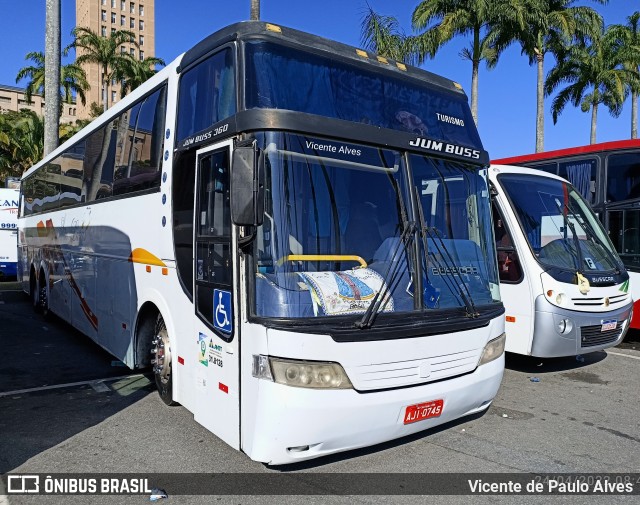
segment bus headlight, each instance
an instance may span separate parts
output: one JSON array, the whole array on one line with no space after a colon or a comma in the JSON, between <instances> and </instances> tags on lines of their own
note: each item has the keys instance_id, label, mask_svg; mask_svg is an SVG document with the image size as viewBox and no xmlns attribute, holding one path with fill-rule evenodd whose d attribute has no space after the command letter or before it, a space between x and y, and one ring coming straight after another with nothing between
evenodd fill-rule
<instances>
[{"instance_id":1,"label":"bus headlight","mask_svg":"<svg viewBox=\"0 0 640 505\"><path fill-rule=\"evenodd\" d=\"M500 357L504 352L506 337L506 333L503 333L498 337L488 342L485 347L479 362L478 366L488 363Z\"/></svg>"},{"instance_id":2,"label":"bus headlight","mask_svg":"<svg viewBox=\"0 0 640 505\"><path fill-rule=\"evenodd\" d=\"M253 355L253 376L259 378L290 386L317 389L351 389L352 385L342 366L337 363L325 362L311 362L269 357L262 355Z\"/></svg>"}]
</instances>

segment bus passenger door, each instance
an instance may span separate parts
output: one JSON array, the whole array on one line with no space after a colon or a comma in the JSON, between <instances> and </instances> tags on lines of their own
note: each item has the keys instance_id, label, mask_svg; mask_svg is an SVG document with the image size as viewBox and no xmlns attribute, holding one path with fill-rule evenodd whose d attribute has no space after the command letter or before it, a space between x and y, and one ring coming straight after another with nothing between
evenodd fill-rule
<instances>
[{"instance_id":1,"label":"bus passenger door","mask_svg":"<svg viewBox=\"0 0 640 505\"><path fill-rule=\"evenodd\" d=\"M230 214L230 198L229 177L232 141L200 149L196 155L196 173L194 231L194 290L195 324L193 339L196 370L194 374L197 400L194 415L195 420L233 447L239 449L239 396L238 315L236 309L233 276L232 230Z\"/></svg>"}]
</instances>

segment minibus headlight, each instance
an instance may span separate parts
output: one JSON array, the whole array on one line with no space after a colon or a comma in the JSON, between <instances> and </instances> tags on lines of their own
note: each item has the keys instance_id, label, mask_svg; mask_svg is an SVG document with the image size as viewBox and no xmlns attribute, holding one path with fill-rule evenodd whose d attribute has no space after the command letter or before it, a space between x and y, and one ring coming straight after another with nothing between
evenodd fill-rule
<instances>
[{"instance_id":1,"label":"minibus headlight","mask_svg":"<svg viewBox=\"0 0 640 505\"><path fill-rule=\"evenodd\" d=\"M504 352L506 337L506 333L503 333L498 337L488 342L485 347L479 362L478 366L488 363L500 357Z\"/></svg>"},{"instance_id":2,"label":"minibus headlight","mask_svg":"<svg viewBox=\"0 0 640 505\"><path fill-rule=\"evenodd\" d=\"M561 306L562 306L566 305L568 301L568 297L567 295L563 293L559 293L556 297L556 303Z\"/></svg>"},{"instance_id":3,"label":"minibus headlight","mask_svg":"<svg viewBox=\"0 0 640 505\"><path fill-rule=\"evenodd\" d=\"M253 376L289 386L317 389L351 389L352 385L342 366L337 363L325 362L310 362L253 355Z\"/></svg>"}]
</instances>

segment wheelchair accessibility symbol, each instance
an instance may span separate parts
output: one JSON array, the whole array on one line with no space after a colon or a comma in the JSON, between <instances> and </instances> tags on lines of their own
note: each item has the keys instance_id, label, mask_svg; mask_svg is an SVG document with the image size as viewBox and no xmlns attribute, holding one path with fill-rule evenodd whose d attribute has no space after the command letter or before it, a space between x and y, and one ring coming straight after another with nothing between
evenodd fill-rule
<instances>
[{"instance_id":1,"label":"wheelchair accessibility symbol","mask_svg":"<svg viewBox=\"0 0 640 505\"><path fill-rule=\"evenodd\" d=\"M232 333L232 311L231 294L229 291L225 291L214 289L214 298L213 302L214 314L214 327L225 333Z\"/></svg>"}]
</instances>

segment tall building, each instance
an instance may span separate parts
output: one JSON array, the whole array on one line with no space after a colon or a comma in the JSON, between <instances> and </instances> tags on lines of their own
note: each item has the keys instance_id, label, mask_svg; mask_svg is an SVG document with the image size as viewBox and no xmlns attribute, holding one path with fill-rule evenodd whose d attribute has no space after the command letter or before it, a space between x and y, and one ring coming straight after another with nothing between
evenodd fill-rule
<instances>
[{"instance_id":1,"label":"tall building","mask_svg":"<svg viewBox=\"0 0 640 505\"><path fill-rule=\"evenodd\" d=\"M127 52L134 57L143 60L148 57L155 56L155 11L154 0L76 0L76 26L88 28L105 38L117 30L127 30L134 33L138 47L130 43L124 44L119 48L122 53ZM77 118L88 118L90 114L90 106L93 101L102 108L104 101L105 92L100 67L96 64L83 65L91 88L86 94L86 105L77 102ZM113 81L109 83L107 100L110 106L120 99L120 82ZM77 55L83 54L79 48Z\"/></svg>"}]
</instances>

